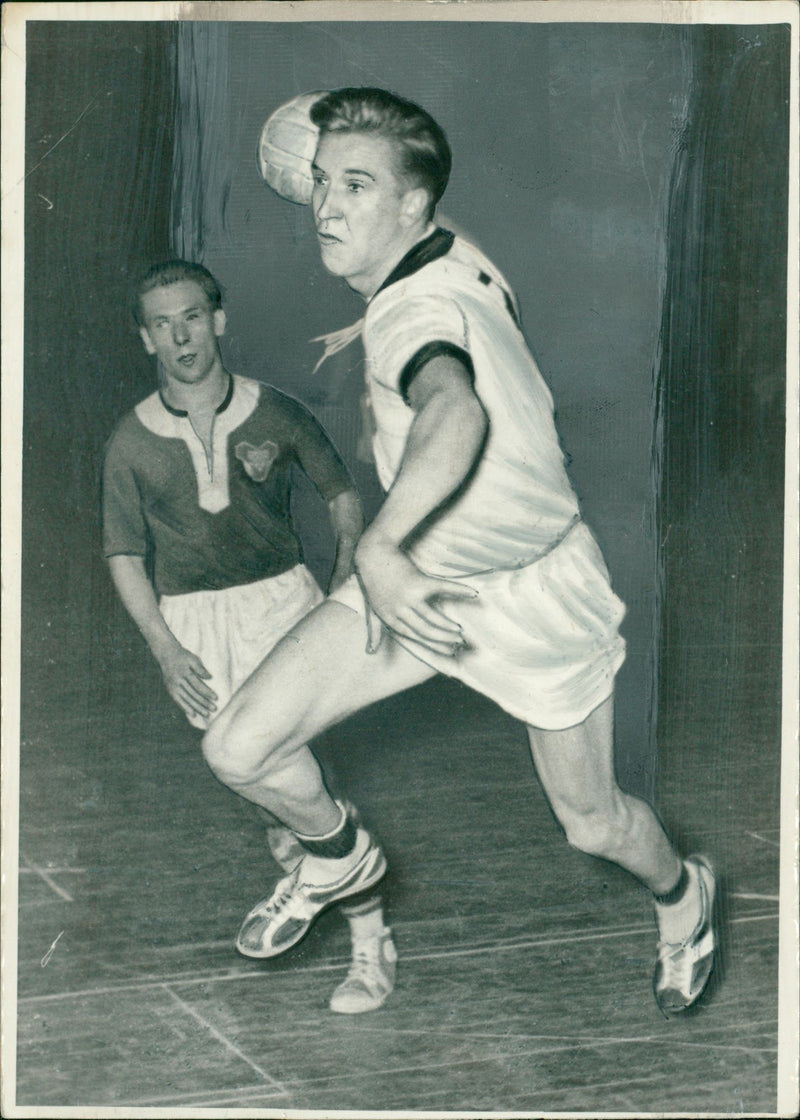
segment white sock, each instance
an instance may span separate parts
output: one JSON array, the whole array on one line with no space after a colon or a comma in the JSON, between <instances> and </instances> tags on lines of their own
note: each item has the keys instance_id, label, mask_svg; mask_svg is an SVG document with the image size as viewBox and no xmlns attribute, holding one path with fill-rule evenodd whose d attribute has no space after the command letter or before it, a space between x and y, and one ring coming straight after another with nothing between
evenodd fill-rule
<instances>
[{"instance_id":1,"label":"white sock","mask_svg":"<svg viewBox=\"0 0 800 1120\"><path fill-rule=\"evenodd\" d=\"M660 939L671 944L679 944L689 939L697 927L701 914L701 899L698 872L694 864L688 861L685 865L689 881L683 897L677 902L671 904L655 903Z\"/></svg>"},{"instance_id":2,"label":"white sock","mask_svg":"<svg viewBox=\"0 0 800 1120\"><path fill-rule=\"evenodd\" d=\"M343 915L348 922L353 942L364 939L369 939L379 936L385 931L383 909L379 899L373 903L369 903L370 908L362 910L356 907L349 907L343 908Z\"/></svg>"}]
</instances>

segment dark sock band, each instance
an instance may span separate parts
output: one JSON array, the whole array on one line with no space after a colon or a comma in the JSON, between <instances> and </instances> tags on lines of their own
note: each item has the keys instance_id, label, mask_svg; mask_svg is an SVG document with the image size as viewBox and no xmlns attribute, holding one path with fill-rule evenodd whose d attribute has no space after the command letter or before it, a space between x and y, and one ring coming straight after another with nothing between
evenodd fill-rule
<instances>
[{"instance_id":1,"label":"dark sock band","mask_svg":"<svg viewBox=\"0 0 800 1120\"><path fill-rule=\"evenodd\" d=\"M349 816L345 816L345 820L338 831L331 836L321 839L298 836L298 840L304 849L311 854L325 858L341 858L349 854L355 846L356 840L356 826L354 822Z\"/></svg>"},{"instance_id":2,"label":"dark sock band","mask_svg":"<svg viewBox=\"0 0 800 1120\"><path fill-rule=\"evenodd\" d=\"M654 897L657 902L662 905L671 905L681 901L689 885L689 877L685 863L682 863L681 874L676 884L671 890L664 894L660 895L654 893Z\"/></svg>"}]
</instances>

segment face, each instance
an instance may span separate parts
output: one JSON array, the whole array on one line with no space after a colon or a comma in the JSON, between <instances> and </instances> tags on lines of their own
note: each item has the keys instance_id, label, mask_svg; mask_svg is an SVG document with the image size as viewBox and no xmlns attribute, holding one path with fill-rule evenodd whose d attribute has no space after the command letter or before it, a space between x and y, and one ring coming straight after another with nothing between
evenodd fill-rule
<instances>
[{"instance_id":1,"label":"face","mask_svg":"<svg viewBox=\"0 0 800 1120\"><path fill-rule=\"evenodd\" d=\"M142 324L140 334L148 353L157 357L163 372L166 376L184 384L195 384L201 382L211 373L222 368L218 340L225 331L225 315L223 311L213 309L204 291L194 280L184 280L147 291L141 299Z\"/></svg>"},{"instance_id":2,"label":"face","mask_svg":"<svg viewBox=\"0 0 800 1120\"><path fill-rule=\"evenodd\" d=\"M323 133L313 164L312 209L324 267L333 274L344 278L353 289L369 299L425 227L428 199L424 189L412 187L397 174L394 146L391 141L373 133Z\"/></svg>"}]
</instances>

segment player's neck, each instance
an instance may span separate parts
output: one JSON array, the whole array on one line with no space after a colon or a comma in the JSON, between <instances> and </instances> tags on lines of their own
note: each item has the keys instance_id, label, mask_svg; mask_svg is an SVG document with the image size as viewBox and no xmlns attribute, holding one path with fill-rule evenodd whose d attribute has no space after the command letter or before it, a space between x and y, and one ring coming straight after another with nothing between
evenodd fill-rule
<instances>
[{"instance_id":1,"label":"player's neck","mask_svg":"<svg viewBox=\"0 0 800 1120\"><path fill-rule=\"evenodd\" d=\"M162 395L171 408L188 412L192 415L214 412L224 400L229 386L229 375L219 359L201 380L194 382L184 382L161 371L160 383Z\"/></svg>"},{"instance_id":2,"label":"player's neck","mask_svg":"<svg viewBox=\"0 0 800 1120\"><path fill-rule=\"evenodd\" d=\"M436 230L436 224L429 220L421 228L417 227L409 235L396 245L395 250L382 264L380 272L366 280L355 289L367 302L374 296L397 266L415 246L430 236Z\"/></svg>"}]
</instances>

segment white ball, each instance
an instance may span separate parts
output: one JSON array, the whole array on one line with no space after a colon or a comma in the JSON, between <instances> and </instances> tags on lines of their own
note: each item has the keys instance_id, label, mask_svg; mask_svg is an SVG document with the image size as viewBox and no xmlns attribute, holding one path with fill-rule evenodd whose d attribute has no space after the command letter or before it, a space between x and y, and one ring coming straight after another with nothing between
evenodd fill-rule
<instances>
[{"instance_id":1,"label":"white ball","mask_svg":"<svg viewBox=\"0 0 800 1120\"><path fill-rule=\"evenodd\" d=\"M324 90L299 95L277 109L268 119L262 129L258 146L258 162L261 175L270 187L283 198L295 203L306 205L310 203L313 186L311 166L317 145L319 130L311 121L309 112L313 104L324 95Z\"/></svg>"}]
</instances>

